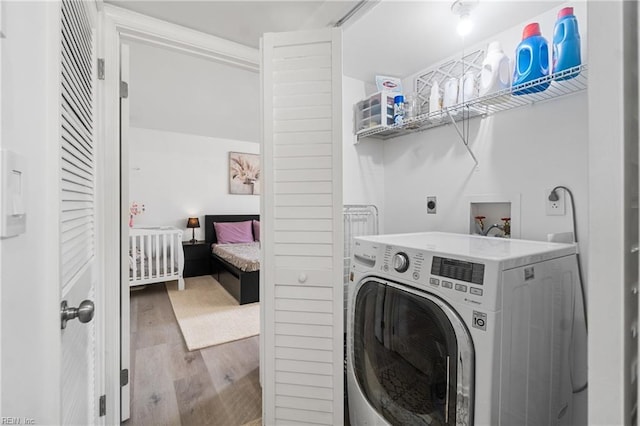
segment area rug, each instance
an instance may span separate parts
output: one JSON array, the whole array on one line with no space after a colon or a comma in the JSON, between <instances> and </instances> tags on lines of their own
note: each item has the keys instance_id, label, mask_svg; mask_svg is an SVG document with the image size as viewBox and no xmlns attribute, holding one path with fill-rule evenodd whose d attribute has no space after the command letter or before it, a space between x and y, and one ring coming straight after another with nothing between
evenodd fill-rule
<instances>
[{"instance_id":1,"label":"area rug","mask_svg":"<svg viewBox=\"0 0 640 426\"><path fill-rule=\"evenodd\" d=\"M259 316L260 318L259 303L240 305L212 276L202 276L185 279L185 290L181 291L177 290L177 281L166 282L166 286L173 309L187 346L190 351L221 344L254 336L259 334L260 327Z\"/></svg>"}]
</instances>

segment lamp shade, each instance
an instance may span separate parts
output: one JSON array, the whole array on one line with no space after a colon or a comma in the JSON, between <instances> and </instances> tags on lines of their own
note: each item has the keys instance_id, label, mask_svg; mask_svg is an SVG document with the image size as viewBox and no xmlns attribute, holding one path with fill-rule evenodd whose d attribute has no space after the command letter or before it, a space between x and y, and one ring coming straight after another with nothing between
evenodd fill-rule
<instances>
[{"instance_id":1,"label":"lamp shade","mask_svg":"<svg viewBox=\"0 0 640 426\"><path fill-rule=\"evenodd\" d=\"M200 228L199 219L200 218L194 217L192 218L188 218L187 227L188 228Z\"/></svg>"}]
</instances>

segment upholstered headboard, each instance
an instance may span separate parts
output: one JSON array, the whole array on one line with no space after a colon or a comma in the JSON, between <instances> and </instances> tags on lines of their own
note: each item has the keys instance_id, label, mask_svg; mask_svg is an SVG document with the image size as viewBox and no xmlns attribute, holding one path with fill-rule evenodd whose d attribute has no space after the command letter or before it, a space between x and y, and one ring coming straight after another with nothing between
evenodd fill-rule
<instances>
[{"instance_id":1,"label":"upholstered headboard","mask_svg":"<svg viewBox=\"0 0 640 426\"><path fill-rule=\"evenodd\" d=\"M213 223L216 222L236 222L252 220L260 220L260 215L205 215L205 241L210 245L218 242Z\"/></svg>"}]
</instances>

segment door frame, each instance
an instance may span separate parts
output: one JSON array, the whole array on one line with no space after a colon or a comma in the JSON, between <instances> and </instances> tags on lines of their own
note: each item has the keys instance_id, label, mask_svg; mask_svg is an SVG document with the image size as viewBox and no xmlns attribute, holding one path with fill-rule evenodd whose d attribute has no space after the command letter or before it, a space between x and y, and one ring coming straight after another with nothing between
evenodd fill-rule
<instances>
[{"instance_id":1,"label":"door frame","mask_svg":"<svg viewBox=\"0 0 640 426\"><path fill-rule=\"evenodd\" d=\"M120 403L121 301L121 291L128 291L129 285L121 280L121 241L127 239L127 228L120 225L128 219L127 206L121 206L121 183L129 181L129 170L121 165L121 156L129 151L127 145L120 146L120 119L119 115L120 45L122 41L134 41L154 45L255 72L259 72L260 63L259 50L107 4L104 3L100 21L103 38L101 49L105 64L105 75L101 109L103 146L101 156L104 196L100 208L100 213L104 219L102 252L104 256L103 278L105 283L115 283L105 286L105 298L106 378L107 424L119 424L121 409ZM260 359L264 358L261 347Z\"/></svg>"},{"instance_id":2,"label":"door frame","mask_svg":"<svg viewBox=\"0 0 640 426\"><path fill-rule=\"evenodd\" d=\"M631 223L639 194L633 184L633 161L639 161L630 154L632 146L638 144L637 91L629 90L629 81L637 78L640 35L637 24L640 11L633 2L604 2L594 1L587 4L589 77L588 98L588 117L599 117L588 122L589 191L588 196L588 243L590 250L586 264L588 315L588 419L590 424L629 424L637 407L637 397L640 391L637 364L640 341L633 332L637 327L639 304L637 278L640 272L632 266L638 255L630 245L638 240L631 230L639 225Z\"/></svg>"}]
</instances>

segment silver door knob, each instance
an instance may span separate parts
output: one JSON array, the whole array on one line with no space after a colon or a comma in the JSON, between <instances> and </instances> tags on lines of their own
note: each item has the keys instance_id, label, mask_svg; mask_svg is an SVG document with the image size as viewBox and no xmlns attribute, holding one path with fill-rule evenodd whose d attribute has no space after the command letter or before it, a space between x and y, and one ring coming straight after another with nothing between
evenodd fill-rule
<instances>
[{"instance_id":1,"label":"silver door knob","mask_svg":"<svg viewBox=\"0 0 640 426\"><path fill-rule=\"evenodd\" d=\"M61 302L61 328L65 330L67 321L78 318L81 323L86 323L90 322L93 318L94 314L94 303L89 300L83 300L78 308L69 307L66 300Z\"/></svg>"}]
</instances>

